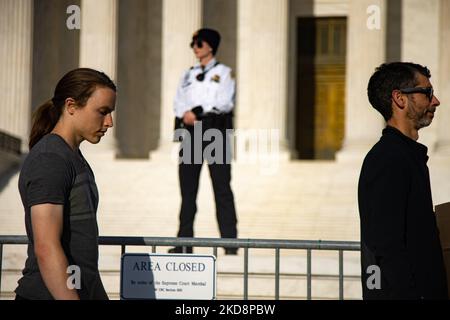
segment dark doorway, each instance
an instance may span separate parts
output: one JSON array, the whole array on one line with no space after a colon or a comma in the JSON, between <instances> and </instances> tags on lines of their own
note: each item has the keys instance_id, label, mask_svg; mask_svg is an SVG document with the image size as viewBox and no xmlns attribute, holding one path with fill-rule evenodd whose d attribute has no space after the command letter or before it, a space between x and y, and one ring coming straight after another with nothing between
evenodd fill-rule
<instances>
[{"instance_id":1,"label":"dark doorway","mask_svg":"<svg viewBox=\"0 0 450 320\"><path fill-rule=\"evenodd\" d=\"M344 136L345 104L345 67L346 45L346 18L336 18L298 18L297 23L297 48L298 58L297 62L296 131L296 147L300 159L334 159L336 151L340 150Z\"/></svg>"}]
</instances>

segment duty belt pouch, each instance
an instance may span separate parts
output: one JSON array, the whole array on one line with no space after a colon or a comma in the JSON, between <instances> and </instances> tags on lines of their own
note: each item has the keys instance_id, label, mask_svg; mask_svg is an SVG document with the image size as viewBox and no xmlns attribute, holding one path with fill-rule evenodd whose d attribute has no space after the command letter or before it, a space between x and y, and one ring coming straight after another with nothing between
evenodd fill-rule
<instances>
[{"instance_id":1,"label":"duty belt pouch","mask_svg":"<svg viewBox=\"0 0 450 320\"><path fill-rule=\"evenodd\" d=\"M230 112L225 114L224 113L225 129L232 129L234 128L233 123L233 112Z\"/></svg>"},{"instance_id":2,"label":"duty belt pouch","mask_svg":"<svg viewBox=\"0 0 450 320\"><path fill-rule=\"evenodd\" d=\"M174 127L173 142L180 142L183 140L183 136L180 131L179 129L185 129L185 126L182 118L175 117L174 123Z\"/></svg>"},{"instance_id":3,"label":"duty belt pouch","mask_svg":"<svg viewBox=\"0 0 450 320\"><path fill-rule=\"evenodd\" d=\"M174 130L182 128L184 128L184 124L182 119L177 117L175 117L174 126Z\"/></svg>"}]
</instances>

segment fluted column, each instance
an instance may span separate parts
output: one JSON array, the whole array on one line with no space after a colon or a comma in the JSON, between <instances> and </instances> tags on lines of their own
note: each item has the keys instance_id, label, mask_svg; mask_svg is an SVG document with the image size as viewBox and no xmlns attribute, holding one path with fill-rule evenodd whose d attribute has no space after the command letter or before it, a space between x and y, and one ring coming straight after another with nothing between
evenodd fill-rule
<instances>
[{"instance_id":1,"label":"fluted column","mask_svg":"<svg viewBox=\"0 0 450 320\"><path fill-rule=\"evenodd\" d=\"M441 156L450 157L450 88L450 19L450 1L446 0L440 0L440 37L439 64L440 62L439 70L434 71L434 75L439 71L439 89L436 94L441 103L441 107L438 108L436 120L437 134L436 153Z\"/></svg>"},{"instance_id":2,"label":"fluted column","mask_svg":"<svg viewBox=\"0 0 450 320\"><path fill-rule=\"evenodd\" d=\"M0 5L0 90L1 94L0 115L0 129L12 135L19 137L22 141L22 151L28 150L28 138L30 126L31 100L32 46L32 25L33 0L1 0Z\"/></svg>"},{"instance_id":3,"label":"fluted column","mask_svg":"<svg viewBox=\"0 0 450 320\"><path fill-rule=\"evenodd\" d=\"M439 87L440 83L438 74L442 71L439 67L439 0L419 1L421 0L402 0L402 60L408 62L412 62L427 66L430 69L432 76L430 80L439 93ZM428 127L420 130L418 141L428 146L429 150L433 151L436 140L437 128L436 122ZM439 115L440 114L436 114L436 119Z\"/></svg>"},{"instance_id":4,"label":"fluted column","mask_svg":"<svg viewBox=\"0 0 450 320\"><path fill-rule=\"evenodd\" d=\"M370 105L367 95L367 85L370 77L378 66L385 61L386 25L386 0L349 0L349 8L347 30L346 84L345 136L342 150L337 153L337 160L361 160L380 136L384 123L382 116Z\"/></svg>"},{"instance_id":5,"label":"fluted column","mask_svg":"<svg viewBox=\"0 0 450 320\"><path fill-rule=\"evenodd\" d=\"M89 67L104 72L114 81L116 80L117 58L117 0L81 0L81 19L80 42L80 67ZM88 143L82 145L83 150L93 153L115 153L116 147L116 140L114 136L114 128L108 130L107 134L102 139L99 145L93 146Z\"/></svg>"},{"instance_id":6,"label":"fluted column","mask_svg":"<svg viewBox=\"0 0 450 320\"><path fill-rule=\"evenodd\" d=\"M287 60L288 10L288 0L247 0L238 2L238 23L237 90L237 106L236 115L238 129L278 129L280 141L280 151L287 151L286 141L287 87Z\"/></svg>"},{"instance_id":7,"label":"fluted column","mask_svg":"<svg viewBox=\"0 0 450 320\"><path fill-rule=\"evenodd\" d=\"M202 0L163 0L162 61L162 78L161 109L161 128L159 146L157 152L169 153L173 144L174 117L173 106L173 102L178 84L183 72L190 67L196 62L195 57L189 45L191 41L193 33L201 27Z\"/></svg>"}]
</instances>

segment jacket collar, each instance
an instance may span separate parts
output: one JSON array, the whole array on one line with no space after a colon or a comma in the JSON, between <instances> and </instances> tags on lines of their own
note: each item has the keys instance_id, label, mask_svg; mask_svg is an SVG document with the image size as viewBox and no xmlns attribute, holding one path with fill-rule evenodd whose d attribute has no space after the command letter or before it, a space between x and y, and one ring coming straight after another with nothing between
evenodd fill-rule
<instances>
[{"instance_id":1,"label":"jacket collar","mask_svg":"<svg viewBox=\"0 0 450 320\"><path fill-rule=\"evenodd\" d=\"M417 158L425 162L426 163L427 162L429 158L427 154L428 150L428 148L424 145L416 141L405 135L400 131L396 128L388 125L382 132L383 136L394 136L400 138L409 148L414 153Z\"/></svg>"},{"instance_id":2,"label":"jacket collar","mask_svg":"<svg viewBox=\"0 0 450 320\"><path fill-rule=\"evenodd\" d=\"M217 62L216 58L212 58L209 62L204 68L204 70L208 70L212 69L212 68L216 63ZM201 69L202 67L200 63L199 62L195 64L194 68L199 68Z\"/></svg>"}]
</instances>

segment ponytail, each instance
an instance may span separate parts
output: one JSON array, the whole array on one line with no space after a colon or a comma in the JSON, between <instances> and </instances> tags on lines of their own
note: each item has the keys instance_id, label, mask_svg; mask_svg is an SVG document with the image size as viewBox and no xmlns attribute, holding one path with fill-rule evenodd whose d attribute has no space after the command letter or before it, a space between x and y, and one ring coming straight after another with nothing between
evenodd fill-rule
<instances>
[{"instance_id":1,"label":"ponytail","mask_svg":"<svg viewBox=\"0 0 450 320\"><path fill-rule=\"evenodd\" d=\"M45 135L51 132L54 128L62 115L62 111L64 107L65 101L68 97L74 99L78 107L84 107L97 86L110 88L116 93L116 87L113 81L104 73L90 68L79 68L68 72L59 80L55 88L53 98L42 105L36 110L33 116L33 122L29 140L29 150Z\"/></svg>"},{"instance_id":2,"label":"ponytail","mask_svg":"<svg viewBox=\"0 0 450 320\"><path fill-rule=\"evenodd\" d=\"M33 118L33 122L31 131L29 139L29 150L45 135L51 132L57 123L61 115L61 108L57 107L53 104L53 100L49 100L39 107L34 113Z\"/></svg>"}]
</instances>

